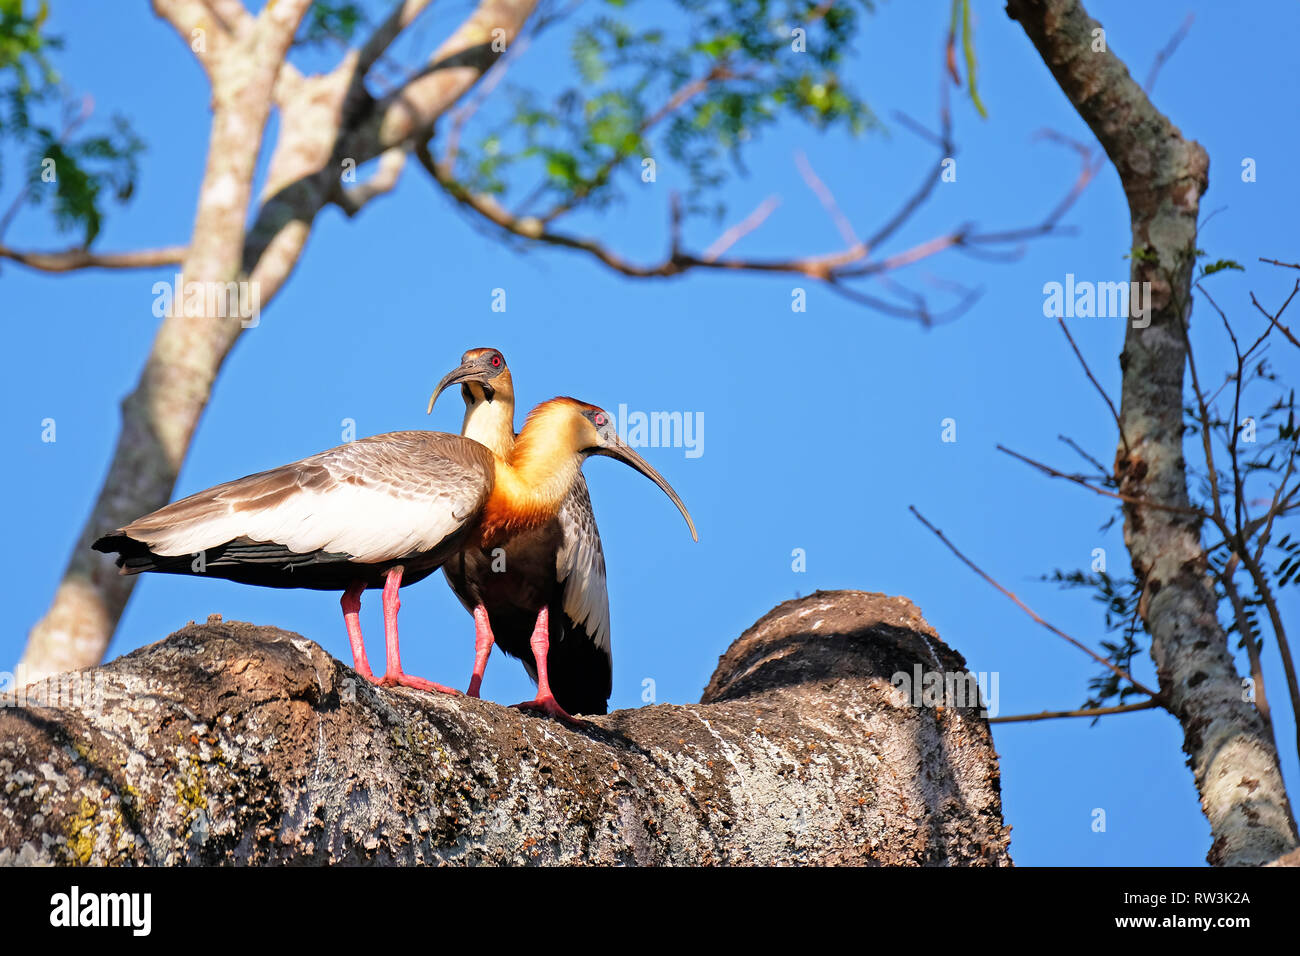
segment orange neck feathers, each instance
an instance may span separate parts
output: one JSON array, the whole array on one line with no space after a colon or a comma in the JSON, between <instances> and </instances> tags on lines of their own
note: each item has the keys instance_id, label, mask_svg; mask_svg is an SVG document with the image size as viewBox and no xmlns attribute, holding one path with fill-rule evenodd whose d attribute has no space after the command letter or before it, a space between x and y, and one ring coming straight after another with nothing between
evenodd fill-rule
<instances>
[{"instance_id":1,"label":"orange neck feathers","mask_svg":"<svg viewBox=\"0 0 1300 956\"><path fill-rule=\"evenodd\" d=\"M583 459L580 449L581 439L575 427L570 403L563 399L552 399L533 408L507 456L496 453L494 488L480 520L480 544L486 548L510 534L541 525L555 517L578 475Z\"/></svg>"}]
</instances>

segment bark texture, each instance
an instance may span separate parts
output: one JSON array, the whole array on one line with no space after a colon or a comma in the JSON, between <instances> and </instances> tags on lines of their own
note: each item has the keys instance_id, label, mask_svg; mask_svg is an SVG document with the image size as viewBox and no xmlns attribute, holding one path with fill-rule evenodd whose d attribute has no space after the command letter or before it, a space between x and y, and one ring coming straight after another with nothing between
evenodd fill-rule
<instances>
[{"instance_id":1,"label":"bark texture","mask_svg":"<svg viewBox=\"0 0 1300 956\"><path fill-rule=\"evenodd\" d=\"M537 0L482 0L434 51L425 70L385 98L376 99L365 89L365 73L428 4L428 0L404 0L360 50L349 51L333 72L305 78L285 57L310 0L287 0L266 4L255 17L239 0L152 0L155 13L169 22L196 57L211 82L213 120L191 240L180 267L184 283L250 283L263 310L296 268L317 214L333 201L351 214L395 184L405 156L414 143L428 138L437 119L472 87L517 35L531 14ZM238 317L188 315L178 302L178 315L162 320L136 389L122 403L122 424L112 462L47 613L32 629L17 673L27 681L101 662L136 579L118 574L111 558L88 548L95 538L167 503L223 362L248 326ZM254 169L271 110L279 111L279 132L260 206L252 202ZM379 156L383 158L373 179L345 189L339 176Z\"/></svg>"},{"instance_id":2,"label":"bark texture","mask_svg":"<svg viewBox=\"0 0 1300 956\"><path fill-rule=\"evenodd\" d=\"M24 705L0 708L0 863L141 864L393 863L514 864L1008 864L1008 828L1002 822L999 769L988 726L976 707L918 707L890 682L895 673L965 671L964 659L942 642L907 599L857 592L821 592L776 607L730 646L698 706L660 705L615 712L577 730L488 702L373 687L306 638L274 628L211 619L79 676L100 698L79 708Z\"/></svg>"},{"instance_id":3,"label":"bark texture","mask_svg":"<svg viewBox=\"0 0 1300 956\"><path fill-rule=\"evenodd\" d=\"M1122 355L1121 441L1115 464L1121 493L1134 499L1125 504L1125 542L1144 593L1139 610L1151 636L1151 648L1166 705L1183 726L1184 748L1214 838L1207 858L1213 864L1254 866L1274 859L1296 846L1296 831L1271 734L1254 705L1246 700L1217 613L1217 602L1201 541L1199 520L1190 512L1183 447L1184 368L1187 361L1185 327L1190 315L1199 198L1208 185L1208 158L1202 146L1188 139L1152 104L1078 0L1009 0L1007 13L1021 24L1068 99L1096 135L1119 174L1130 208L1132 235L1131 281L1151 284L1150 321L1127 321Z\"/></svg>"}]
</instances>

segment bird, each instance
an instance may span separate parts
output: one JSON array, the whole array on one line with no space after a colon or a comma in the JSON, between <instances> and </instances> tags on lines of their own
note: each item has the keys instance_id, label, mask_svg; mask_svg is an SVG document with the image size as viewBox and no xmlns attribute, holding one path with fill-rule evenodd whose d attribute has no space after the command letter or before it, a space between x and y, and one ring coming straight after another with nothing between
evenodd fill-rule
<instances>
[{"instance_id":1,"label":"bird","mask_svg":"<svg viewBox=\"0 0 1300 956\"><path fill-rule=\"evenodd\" d=\"M220 484L163 507L95 540L93 549L114 554L121 574L155 572L215 577L259 586L343 591L341 603L357 674L376 684L453 694L458 690L402 672L398 634L399 589L433 573L463 547L490 548L511 536L545 524L557 516L587 457L598 454L622 461L658 483L694 528L686 507L665 479L619 437L610 415L599 407L563 396L535 406L509 455L501 457L474 440L441 432L401 431L364 438L276 468ZM387 658L385 676L376 680L368 664L358 618L362 592L382 586ZM564 718L548 705L545 616L539 618L539 701L534 708Z\"/></svg>"},{"instance_id":2,"label":"bird","mask_svg":"<svg viewBox=\"0 0 1300 956\"><path fill-rule=\"evenodd\" d=\"M475 619L475 666L467 694L478 697L484 671L494 643L521 662L534 682L539 678L530 636L539 612L545 609L549 627L548 679L558 707L571 714L606 714L612 687L612 654L605 560L586 482L580 473L555 519L506 541L499 552L465 547L443 566L443 572L455 595ZM459 384L466 407L461 434L482 444L501 457L508 457L515 444L513 379L501 351L492 347L466 350L459 366L442 378L429 401L428 413L444 390Z\"/></svg>"}]
</instances>

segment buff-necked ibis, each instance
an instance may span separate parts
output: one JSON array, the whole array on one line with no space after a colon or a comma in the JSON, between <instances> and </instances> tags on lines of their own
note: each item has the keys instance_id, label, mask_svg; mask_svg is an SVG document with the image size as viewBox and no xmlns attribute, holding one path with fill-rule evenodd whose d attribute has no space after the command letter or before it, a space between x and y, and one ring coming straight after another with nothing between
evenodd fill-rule
<instances>
[{"instance_id":1,"label":"buff-necked ibis","mask_svg":"<svg viewBox=\"0 0 1300 956\"><path fill-rule=\"evenodd\" d=\"M610 621L603 552L585 480L579 473L556 515L550 521L519 531L489 548L465 546L442 567L449 584L476 622L476 660L468 694L477 696L493 643L521 661L539 689L532 705L558 716L605 713L612 688ZM461 435L479 442L504 459L515 450L513 379L501 351L489 347L467 350L460 365L444 377L429 400L429 411L442 391L459 383L466 408ZM694 538L697 532L689 515L675 496Z\"/></svg>"},{"instance_id":2,"label":"buff-necked ibis","mask_svg":"<svg viewBox=\"0 0 1300 956\"><path fill-rule=\"evenodd\" d=\"M402 673L398 641L399 588L427 577L463 547L489 548L513 535L555 519L588 456L603 455L620 459L657 482L686 515L685 507L665 479L620 439L606 411L570 398L556 398L535 407L509 456L499 457L477 441L444 433L415 431L395 432L359 440L293 463L216 486L173 503L95 541L95 550L116 554L121 573L160 572L216 577L262 586L344 591L341 603L357 673L374 682L456 694L451 688ZM376 681L368 665L358 619L361 592L382 586L388 664L385 676Z\"/></svg>"}]
</instances>

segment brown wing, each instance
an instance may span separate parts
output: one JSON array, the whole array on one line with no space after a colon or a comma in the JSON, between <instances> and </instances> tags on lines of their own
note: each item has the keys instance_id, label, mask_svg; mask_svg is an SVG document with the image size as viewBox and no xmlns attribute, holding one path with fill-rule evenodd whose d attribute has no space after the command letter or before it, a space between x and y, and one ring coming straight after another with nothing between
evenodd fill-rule
<instances>
[{"instance_id":1,"label":"brown wing","mask_svg":"<svg viewBox=\"0 0 1300 956\"><path fill-rule=\"evenodd\" d=\"M190 496L132 522L117 533L144 543L158 555L194 554L239 539L277 544L294 553L331 552L363 562L380 562L435 549L474 518L492 490L492 454L475 442L445 433L409 431L384 434L348 443L297 462L222 484Z\"/></svg>"}]
</instances>

